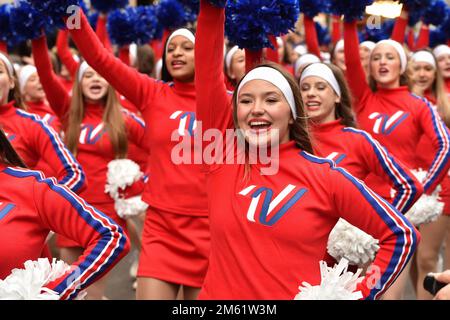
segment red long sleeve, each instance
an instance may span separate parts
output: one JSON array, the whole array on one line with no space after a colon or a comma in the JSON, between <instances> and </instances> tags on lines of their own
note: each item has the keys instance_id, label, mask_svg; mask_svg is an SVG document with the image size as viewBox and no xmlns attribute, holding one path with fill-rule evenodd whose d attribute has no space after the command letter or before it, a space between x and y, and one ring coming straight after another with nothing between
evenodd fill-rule
<instances>
[{"instance_id":1,"label":"red long sleeve","mask_svg":"<svg viewBox=\"0 0 450 320\"><path fill-rule=\"evenodd\" d=\"M335 15L332 15L332 31L331 36L333 45L334 45L342 38L341 25L340 17Z\"/></svg>"},{"instance_id":2,"label":"red long sleeve","mask_svg":"<svg viewBox=\"0 0 450 320\"><path fill-rule=\"evenodd\" d=\"M103 45L109 52L113 52L113 50L111 42L108 33L106 25L107 23L107 18L106 16L100 15L97 23L96 32L97 35Z\"/></svg>"},{"instance_id":3,"label":"red long sleeve","mask_svg":"<svg viewBox=\"0 0 450 320\"><path fill-rule=\"evenodd\" d=\"M305 39L308 50L308 52L315 55L320 58L321 57L318 39L317 32L315 26L315 24L312 18L305 16L304 19L305 35Z\"/></svg>"},{"instance_id":4,"label":"red long sleeve","mask_svg":"<svg viewBox=\"0 0 450 320\"><path fill-rule=\"evenodd\" d=\"M405 39L406 29L408 24L408 20L401 16L400 16L396 18L396 19L393 30L391 35L391 39L403 44Z\"/></svg>"},{"instance_id":5,"label":"red long sleeve","mask_svg":"<svg viewBox=\"0 0 450 320\"><path fill-rule=\"evenodd\" d=\"M345 56L345 63L347 68L346 77L353 95L356 99L354 106L356 113L358 113L359 109L362 105L361 103L371 91L366 79L365 73L361 63L359 51L359 42L357 32L356 22L344 22L344 40L345 44L344 48Z\"/></svg>"},{"instance_id":6,"label":"red long sleeve","mask_svg":"<svg viewBox=\"0 0 450 320\"><path fill-rule=\"evenodd\" d=\"M70 97L65 88L54 72L49 57L46 36L41 37L32 41L32 50L35 63L41 83L46 94L47 99L51 107L60 119L64 119L70 107Z\"/></svg>"},{"instance_id":7,"label":"red long sleeve","mask_svg":"<svg viewBox=\"0 0 450 320\"><path fill-rule=\"evenodd\" d=\"M6 42L0 41L0 52L7 53L8 49L7 51L7 46Z\"/></svg>"},{"instance_id":8,"label":"red long sleeve","mask_svg":"<svg viewBox=\"0 0 450 320\"><path fill-rule=\"evenodd\" d=\"M132 65L131 64L130 61L129 50L129 46L124 46L126 47L121 47L119 51L119 58L122 62L128 66Z\"/></svg>"},{"instance_id":9,"label":"red long sleeve","mask_svg":"<svg viewBox=\"0 0 450 320\"><path fill-rule=\"evenodd\" d=\"M411 51L415 51L415 38L414 31L411 27L408 33L407 42L407 44L408 46Z\"/></svg>"},{"instance_id":10,"label":"red long sleeve","mask_svg":"<svg viewBox=\"0 0 450 320\"><path fill-rule=\"evenodd\" d=\"M74 58L68 46L69 34L67 30L60 30L58 33L56 45L57 47L57 52L62 62L66 67L73 79L75 78L79 67L79 63Z\"/></svg>"},{"instance_id":11,"label":"red long sleeve","mask_svg":"<svg viewBox=\"0 0 450 320\"><path fill-rule=\"evenodd\" d=\"M423 23L420 30L419 36L416 43L415 50L416 51L424 49L428 47L429 47L430 39L430 34L429 27L425 24Z\"/></svg>"},{"instance_id":12,"label":"red long sleeve","mask_svg":"<svg viewBox=\"0 0 450 320\"><path fill-rule=\"evenodd\" d=\"M273 49L271 48L267 48L266 57L267 60L279 64L280 62L280 61L278 53L278 45L276 37L272 35L269 36L271 42L274 47Z\"/></svg>"}]
</instances>

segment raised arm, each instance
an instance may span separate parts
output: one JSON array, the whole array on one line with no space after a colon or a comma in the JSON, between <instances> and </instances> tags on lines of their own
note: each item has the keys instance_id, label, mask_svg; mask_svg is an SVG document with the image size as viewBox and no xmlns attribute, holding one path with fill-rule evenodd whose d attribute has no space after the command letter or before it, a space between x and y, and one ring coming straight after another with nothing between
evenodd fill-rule
<instances>
[{"instance_id":1,"label":"raised arm","mask_svg":"<svg viewBox=\"0 0 450 320\"><path fill-rule=\"evenodd\" d=\"M308 49L308 52L315 55L320 58L321 57L318 39L317 33L316 29L315 24L312 18L305 16L304 17L305 39L306 44Z\"/></svg>"},{"instance_id":2,"label":"raised arm","mask_svg":"<svg viewBox=\"0 0 450 320\"><path fill-rule=\"evenodd\" d=\"M129 100L143 112L142 108L148 104L144 102L153 100L156 94L158 87L162 85L145 75L143 75L133 68L129 67L124 64L104 47L92 29L84 13L81 13L81 28L69 30L74 41L89 65L105 78L112 86Z\"/></svg>"},{"instance_id":3,"label":"raised arm","mask_svg":"<svg viewBox=\"0 0 450 320\"><path fill-rule=\"evenodd\" d=\"M419 36L416 43L415 49L417 50L421 50L426 48L429 47L430 39L430 33L429 26L424 23L422 23L420 30Z\"/></svg>"},{"instance_id":4,"label":"raised arm","mask_svg":"<svg viewBox=\"0 0 450 320\"><path fill-rule=\"evenodd\" d=\"M22 111L18 111L22 117L30 119L31 121L29 128L31 139L30 147L32 147L34 152L38 157L46 162L53 170L55 172L58 183L65 186L74 192L78 192L86 187L86 178L81 166L71 153L67 148L57 133L40 118L36 115Z\"/></svg>"},{"instance_id":5,"label":"raised arm","mask_svg":"<svg viewBox=\"0 0 450 320\"><path fill-rule=\"evenodd\" d=\"M447 174L450 168L450 136L448 130L440 117L427 100L423 98L418 97L416 98L423 101L423 105L418 105L419 121L420 125L424 133L428 136L432 143L435 150L435 156L430 166L427 171L427 175L425 180L423 183L425 193L429 194L433 192L437 186Z\"/></svg>"},{"instance_id":6,"label":"raised arm","mask_svg":"<svg viewBox=\"0 0 450 320\"><path fill-rule=\"evenodd\" d=\"M365 139L360 140L364 143L359 149L366 162L368 172L372 172L394 188L396 192L395 197L391 203L399 212L406 213L412 205L416 202L423 192L423 187L421 184L404 164L403 164L386 150L379 142L372 138L370 134L364 131L351 128L347 128L345 129L360 135Z\"/></svg>"},{"instance_id":7,"label":"raised arm","mask_svg":"<svg viewBox=\"0 0 450 320\"><path fill-rule=\"evenodd\" d=\"M332 15L332 34L331 32L332 44L334 45L342 38L341 25L340 16L334 15Z\"/></svg>"},{"instance_id":8,"label":"raised arm","mask_svg":"<svg viewBox=\"0 0 450 320\"><path fill-rule=\"evenodd\" d=\"M364 299L378 299L400 274L414 253L421 236L404 216L362 183L343 169L335 167L330 160L316 160L329 162L331 167L329 189L335 205L334 209L341 218L379 240L379 249L373 262L368 268L362 282L358 284L357 289L362 292Z\"/></svg>"},{"instance_id":9,"label":"raised arm","mask_svg":"<svg viewBox=\"0 0 450 320\"><path fill-rule=\"evenodd\" d=\"M124 46L119 49L119 58L125 65L129 66L131 65L130 60L130 55L129 57L130 52L129 50L129 46Z\"/></svg>"},{"instance_id":10,"label":"raised arm","mask_svg":"<svg viewBox=\"0 0 450 320\"><path fill-rule=\"evenodd\" d=\"M96 29L96 33L98 37L103 45L108 51L112 53L113 51L112 45L110 40L109 37L106 25L107 23L107 16L103 14L100 14L98 20Z\"/></svg>"},{"instance_id":11,"label":"raised arm","mask_svg":"<svg viewBox=\"0 0 450 320\"><path fill-rule=\"evenodd\" d=\"M48 53L47 40L45 36L32 41L32 47L33 55L38 74L50 106L60 119L64 119L70 107L70 99L69 95L61 82L53 71L53 68Z\"/></svg>"},{"instance_id":12,"label":"raised arm","mask_svg":"<svg viewBox=\"0 0 450 320\"><path fill-rule=\"evenodd\" d=\"M82 290L107 273L129 250L129 242L121 228L104 214L89 205L83 200L66 188L55 183L54 179L45 179L37 173L33 172L36 181L34 185L34 201L42 222L45 227L79 243L85 250L76 262L71 265L71 269L63 276L49 283L47 287L59 294L61 300L73 299Z\"/></svg>"},{"instance_id":13,"label":"raised arm","mask_svg":"<svg viewBox=\"0 0 450 320\"><path fill-rule=\"evenodd\" d=\"M201 0L200 5L200 12L198 18L195 47L195 63L196 67L195 78L195 83L197 95L197 108L196 117L202 122L203 130L214 128L219 129L223 134L227 128L232 128L232 111L230 101L230 97L227 93L226 87L224 82L223 65L224 25L225 18L224 9L218 8L213 6L206 0Z\"/></svg>"},{"instance_id":14,"label":"raised arm","mask_svg":"<svg viewBox=\"0 0 450 320\"><path fill-rule=\"evenodd\" d=\"M400 16L396 18L396 19L393 30L391 35L391 39L403 44L405 40L406 31L408 23L408 13L404 6L403 8Z\"/></svg>"},{"instance_id":15,"label":"raised arm","mask_svg":"<svg viewBox=\"0 0 450 320\"><path fill-rule=\"evenodd\" d=\"M366 79L366 75L361 63L359 49L359 43L356 24L356 21L344 23L344 42L345 62L347 70L346 73L346 78L349 84L352 93L356 100L354 106L356 113L359 113L360 109L362 106L361 102L363 101L365 97L371 93L371 91Z\"/></svg>"},{"instance_id":16,"label":"raised arm","mask_svg":"<svg viewBox=\"0 0 450 320\"><path fill-rule=\"evenodd\" d=\"M61 30L58 32L56 45L57 47L57 53L63 64L65 65L73 79L75 78L79 67L79 62L75 60L71 51L70 51L68 43L69 39L69 32L66 30Z\"/></svg>"}]
</instances>

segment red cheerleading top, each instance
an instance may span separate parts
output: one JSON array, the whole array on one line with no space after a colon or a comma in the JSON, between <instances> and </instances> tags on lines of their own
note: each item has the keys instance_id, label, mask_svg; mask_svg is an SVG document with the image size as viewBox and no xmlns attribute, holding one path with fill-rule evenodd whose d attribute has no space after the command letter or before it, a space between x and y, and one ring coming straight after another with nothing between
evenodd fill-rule
<instances>
[{"instance_id":1,"label":"red cheerleading top","mask_svg":"<svg viewBox=\"0 0 450 320\"><path fill-rule=\"evenodd\" d=\"M59 30L57 37L56 45L57 49L57 53L62 62L66 67L73 79L74 77L75 79L80 63L75 60L72 53L69 48L68 44L69 36L69 32L66 30Z\"/></svg>"},{"instance_id":2,"label":"red cheerleading top","mask_svg":"<svg viewBox=\"0 0 450 320\"><path fill-rule=\"evenodd\" d=\"M147 125L146 140L151 153L148 163L150 176L143 195L143 200L153 207L174 213L193 216L207 216L207 200L205 186L205 176L199 163L200 152L194 147L196 123L195 106L196 97L194 83L183 83L176 81L172 83L165 83L151 78L124 64L103 48L83 13L81 19L81 28L70 30L72 38L90 66L98 72L118 91L139 109L144 120ZM179 151L182 140L188 151Z\"/></svg>"},{"instance_id":3,"label":"red cheerleading top","mask_svg":"<svg viewBox=\"0 0 450 320\"><path fill-rule=\"evenodd\" d=\"M298 292L298 287L304 280L315 286L320 283L319 261L324 260L330 264L335 262L327 253L327 242L329 234L340 217L380 240L380 247L372 267L381 273L377 287L371 288L369 282L371 275L370 271L358 287L366 299L378 298L396 278L411 257L419 239L417 231L401 214L344 170L335 167L332 161L316 157L301 150L291 141L280 146L279 155L279 171L274 175L260 175L261 164L251 165L246 176L246 164L210 165L207 190L209 198L211 239L211 251L208 271L199 298L204 299L293 299ZM224 10L210 5L208 1L202 0L197 29L196 52L197 113L205 129L216 128L225 136L225 130L233 127L230 99L223 82L222 64L224 25ZM200 63L208 60L208 64Z\"/></svg>"},{"instance_id":4,"label":"red cheerleading top","mask_svg":"<svg viewBox=\"0 0 450 320\"><path fill-rule=\"evenodd\" d=\"M84 110L84 115L82 123L77 152L77 159L83 167L89 182L89 187L79 194L90 203L104 203L113 201L111 197L104 191L107 175L107 167L108 163L116 158L115 153L108 134L103 122L104 105L100 104L91 104L85 103ZM33 54L40 79L48 100L51 106L60 119L64 119L69 111L71 98L53 72L48 57L45 36L32 41ZM147 150L147 145L144 141L145 125L137 116L125 110L123 114L128 138L130 142ZM129 152L129 158L137 162L137 160L131 157Z\"/></svg>"},{"instance_id":5,"label":"red cheerleading top","mask_svg":"<svg viewBox=\"0 0 450 320\"><path fill-rule=\"evenodd\" d=\"M63 143L57 133L38 116L21 110L14 107L15 102L13 101L0 107L0 124L8 139L28 167L35 168L41 160L45 161L52 169L51 175L55 174L55 176L60 184L64 185L75 192L80 192L85 187L85 175L80 165Z\"/></svg>"},{"instance_id":6,"label":"red cheerleading top","mask_svg":"<svg viewBox=\"0 0 450 320\"><path fill-rule=\"evenodd\" d=\"M53 128L56 132L60 133L62 129L62 125L60 121L51 108L44 100L40 101L29 101L25 102L27 109L28 112L36 114L40 116L44 122Z\"/></svg>"},{"instance_id":7,"label":"red cheerleading top","mask_svg":"<svg viewBox=\"0 0 450 320\"><path fill-rule=\"evenodd\" d=\"M376 175L388 185L392 186L396 191L396 195L394 199L389 199L396 209L405 214L408 210L423 193L423 187L406 166L396 159L374 139L367 132L353 128L347 127L341 124L340 119L324 124L311 124L314 153L317 155L334 161L337 166L344 168L355 177L361 180L365 180L371 173Z\"/></svg>"},{"instance_id":8,"label":"red cheerleading top","mask_svg":"<svg viewBox=\"0 0 450 320\"><path fill-rule=\"evenodd\" d=\"M417 160L416 147L422 135L426 135L433 144L433 161L425 169L429 172L423 184L426 193L432 192L447 173L450 167L449 159L450 155L449 134L447 129L429 103L425 102L420 98L409 92L407 87L400 87L393 89L385 89L379 88L376 92L372 92L366 81L366 77L359 58L359 54L356 22L345 22L344 27L345 49L348 82L355 100L354 107L359 127L368 132L402 162L410 168L418 168L419 164Z\"/></svg>"},{"instance_id":9,"label":"red cheerleading top","mask_svg":"<svg viewBox=\"0 0 450 320\"><path fill-rule=\"evenodd\" d=\"M83 255L72 265L69 272L47 285L49 289L56 291L62 299L74 299L79 292L98 279L114 266L129 250L129 242L120 227L102 213L90 206L82 199L63 186L57 184L54 179L46 179L40 172L14 167L10 167L0 164L0 240L2 244L0 248L0 279L5 279L14 268L23 268L24 261L31 260L37 260L41 255L48 234L50 230L54 231L78 242L85 248Z\"/></svg>"}]
</instances>

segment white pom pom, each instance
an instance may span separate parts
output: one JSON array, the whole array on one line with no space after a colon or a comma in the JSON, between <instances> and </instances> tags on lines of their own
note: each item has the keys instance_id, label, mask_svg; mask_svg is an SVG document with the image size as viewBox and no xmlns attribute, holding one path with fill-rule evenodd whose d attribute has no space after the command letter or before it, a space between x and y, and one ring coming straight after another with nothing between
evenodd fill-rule
<instances>
[{"instance_id":1,"label":"white pom pom","mask_svg":"<svg viewBox=\"0 0 450 320\"><path fill-rule=\"evenodd\" d=\"M59 295L55 292L45 287L49 282L53 281L62 276L71 268L61 260L57 261L54 258L51 265L47 258L41 258L36 261L27 260L24 264L25 269L13 269L10 275L3 281L0 280L0 300L59 300Z\"/></svg>"},{"instance_id":2,"label":"white pom pom","mask_svg":"<svg viewBox=\"0 0 450 320\"><path fill-rule=\"evenodd\" d=\"M123 190L128 186L130 186L141 178L143 174L140 170L139 165L131 160L127 159L116 159L118 160L113 160L108 163L107 181L105 187L105 193L109 193L113 199L119 199L119 188Z\"/></svg>"},{"instance_id":3,"label":"white pom pom","mask_svg":"<svg viewBox=\"0 0 450 320\"><path fill-rule=\"evenodd\" d=\"M115 200L115 208L117 213L122 219L126 219L135 216L139 215L143 213L147 210L148 206L148 204L147 204L141 200L141 196L137 196L127 199L120 199L120 198Z\"/></svg>"},{"instance_id":4,"label":"white pom pom","mask_svg":"<svg viewBox=\"0 0 450 320\"><path fill-rule=\"evenodd\" d=\"M345 259L341 259L339 263L332 268L327 266L326 262L320 261L321 282L320 285L313 286L306 282L303 282L299 288L300 292L295 296L294 300L357 300L363 297L362 293L359 291L355 292L357 284L364 278L359 276L363 269L359 269L355 274L347 271L348 267L348 261Z\"/></svg>"},{"instance_id":5,"label":"white pom pom","mask_svg":"<svg viewBox=\"0 0 450 320\"><path fill-rule=\"evenodd\" d=\"M411 208L405 215L410 222L416 226L434 221L442 214L444 207L444 203L440 201L439 193L442 187L438 186L431 195L423 194L415 204ZM424 182L427 172L420 169L418 170L411 170L415 175L420 182Z\"/></svg>"},{"instance_id":6,"label":"white pom pom","mask_svg":"<svg viewBox=\"0 0 450 320\"><path fill-rule=\"evenodd\" d=\"M338 261L344 258L348 260L351 265L361 265L374 260L376 252L379 250L379 241L358 228L352 225L343 219L339 219L338 222L330 233L327 245L328 253Z\"/></svg>"}]
</instances>

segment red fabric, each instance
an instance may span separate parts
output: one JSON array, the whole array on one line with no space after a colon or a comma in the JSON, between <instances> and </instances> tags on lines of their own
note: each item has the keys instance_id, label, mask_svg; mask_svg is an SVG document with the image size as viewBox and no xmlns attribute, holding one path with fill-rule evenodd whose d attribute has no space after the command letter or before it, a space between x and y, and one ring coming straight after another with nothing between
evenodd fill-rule
<instances>
[{"instance_id":1,"label":"red fabric","mask_svg":"<svg viewBox=\"0 0 450 320\"><path fill-rule=\"evenodd\" d=\"M6 105L0 106L0 125L17 152L21 157L29 168L36 169L38 164L41 160L48 164L52 170L44 173L50 176L54 176L62 183L74 190L79 192L80 188L85 188L85 179L83 171L59 137L57 133L49 127L35 115L16 109L13 101Z\"/></svg>"},{"instance_id":2,"label":"red fabric","mask_svg":"<svg viewBox=\"0 0 450 320\"><path fill-rule=\"evenodd\" d=\"M130 60L129 50L129 46L125 46L125 47L120 48L119 53L119 59L125 64L129 66L131 65Z\"/></svg>"},{"instance_id":3,"label":"red fabric","mask_svg":"<svg viewBox=\"0 0 450 320\"><path fill-rule=\"evenodd\" d=\"M393 89L379 89L375 92L372 92L366 81L366 77L359 58L359 45L357 36L356 23L351 23L345 23L344 33L345 37L345 52L347 71L347 79L353 95L355 99L354 110L357 116L359 127L368 132L383 145L394 155L410 168L417 168L419 164L417 160L416 151L417 143L422 135L426 135L433 143L433 161L426 168L429 173L424 184L426 194L430 192L441 182L450 166L449 157L448 132L444 125L438 119L436 113L419 98L411 94L405 86ZM386 122L388 117L392 122L396 116L398 121L394 124Z\"/></svg>"},{"instance_id":4,"label":"red fabric","mask_svg":"<svg viewBox=\"0 0 450 320\"><path fill-rule=\"evenodd\" d=\"M254 51L247 49L245 49L246 69L246 73L247 73L253 69L255 67L263 62L263 54L262 50L258 51Z\"/></svg>"},{"instance_id":5,"label":"red fabric","mask_svg":"<svg viewBox=\"0 0 450 320\"><path fill-rule=\"evenodd\" d=\"M416 234L414 227L405 225L406 221L394 210L381 201L378 206L372 197L372 202L357 188L357 184L331 168L328 163L318 164L309 156L296 147L294 142L290 141L279 147L279 169L275 175L261 175L262 165L250 165L248 175L245 175L246 165L234 164L210 166L207 182L210 212L211 250L208 272L199 299L293 299L303 280L315 285L320 282L319 260L324 260L332 265L335 261L327 254L327 241L330 232L340 217L379 239L381 245L373 264L384 278L394 279L406 263L408 251L410 257L415 245L407 239L405 248L395 247L400 238L410 239L411 235ZM222 77L225 10L210 5L208 1L202 0L197 29L196 52L197 113L205 129L216 128L224 134L226 129L233 128L230 98L227 94ZM266 199L270 201L289 185L298 193L301 187L307 189L298 202L280 204L275 207L279 210L281 205L290 207L278 221L270 225L265 223L269 217L262 215L252 215L250 203L257 198L243 192L264 187ZM408 231L394 234L378 213L381 207ZM394 256L394 252L403 252L398 257L399 269L390 275L386 268ZM365 298L370 296L366 277L359 286ZM379 295L392 281L381 280ZM261 210L261 200L255 208ZM270 220L276 215L271 213ZM200 63L208 60L208 64Z\"/></svg>"},{"instance_id":6,"label":"red fabric","mask_svg":"<svg viewBox=\"0 0 450 320\"><path fill-rule=\"evenodd\" d=\"M370 174L374 174L382 180L387 187L395 189L399 193L404 194L401 201L394 205L401 212L406 213L409 209L423 193L423 187L407 167L389 153L383 154L382 146L378 144L370 137L365 137L365 132L356 133L353 129L346 128L339 122L342 120L336 120L331 122L323 124L311 124L311 130L313 141L314 154L321 157L328 158L334 155L331 159L335 161L339 167L345 168L350 174L359 179L364 181ZM389 195L380 195L393 204L394 199ZM417 193L413 196L410 191L416 189ZM392 169L393 166L401 168L401 171ZM372 188L369 182L367 185ZM399 185L398 180L401 181Z\"/></svg>"},{"instance_id":7,"label":"red fabric","mask_svg":"<svg viewBox=\"0 0 450 320\"><path fill-rule=\"evenodd\" d=\"M411 51L416 51L415 40L414 30L411 27L408 33L407 42L407 44L408 46Z\"/></svg>"},{"instance_id":8,"label":"red fabric","mask_svg":"<svg viewBox=\"0 0 450 320\"><path fill-rule=\"evenodd\" d=\"M419 36L417 40L415 49L416 51L424 49L429 47L430 39L430 34L429 27L425 24L423 23L420 30Z\"/></svg>"},{"instance_id":9,"label":"red fabric","mask_svg":"<svg viewBox=\"0 0 450 320\"><path fill-rule=\"evenodd\" d=\"M138 277L150 277L173 283L199 288L203 285L204 278L207 270L210 245L209 218L205 217L184 216L154 209L150 207L146 214L146 218L142 236L142 247L139 259Z\"/></svg>"},{"instance_id":10,"label":"red fabric","mask_svg":"<svg viewBox=\"0 0 450 320\"><path fill-rule=\"evenodd\" d=\"M193 83L183 83L179 82L169 83L160 82L140 73L136 70L125 65L119 60L103 49L84 15L82 15L81 28L77 30L71 30L72 37L89 64L98 72L117 90L139 108L147 126L146 137L151 153L149 160L150 181L147 185L142 199L152 206L173 213L199 215L206 216L208 212L205 185L205 176L198 164L194 164L196 149L189 157L191 164L184 164L175 163L172 158L172 153L176 147L180 147L180 138L171 139L173 132L183 127L180 117L186 120L186 129L193 129L196 108L195 103L195 88ZM186 137L190 149L195 138ZM187 132L182 130L183 134L190 135L193 131Z\"/></svg>"},{"instance_id":11,"label":"red fabric","mask_svg":"<svg viewBox=\"0 0 450 320\"><path fill-rule=\"evenodd\" d=\"M62 62L66 67L73 78L75 78L77 72L79 67L79 63L73 57L73 55L68 46L69 34L67 30L59 30L57 37L57 43L56 41L57 51L58 55Z\"/></svg>"},{"instance_id":12,"label":"red fabric","mask_svg":"<svg viewBox=\"0 0 450 320\"><path fill-rule=\"evenodd\" d=\"M273 49L269 47L266 52L266 59L269 61L279 64L280 62L280 58L278 52L278 45L276 37L272 35L270 35L269 38L271 42L271 43L274 47Z\"/></svg>"},{"instance_id":13,"label":"red fabric","mask_svg":"<svg viewBox=\"0 0 450 320\"><path fill-rule=\"evenodd\" d=\"M164 45L166 41L170 34L170 31L168 30L164 30L163 34L162 39L156 39L151 41L150 44L154 52L155 56L155 62L162 58L163 56L164 49Z\"/></svg>"},{"instance_id":14,"label":"red fabric","mask_svg":"<svg viewBox=\"0 0 450 320\"><path fill-rule=\"evenodd\" d=\"M4 279L15 268L23 268L23 263L27 260L36 260L40 257L45 245L46 238L50 230L60 233L82 244L85 249L84 253L72 266L71 272L79 265L82 276L75 282L72 274L68 273L49 284L49 288L55 290L61 295L61 299L73 298L71 294L86 287L86 280L94 281L100 277L118 262L129 250L129 243L117 225L112 223L103 215L85 204L83 200L65 188L58 186L48 179L44 180L36 173L31 173L27 170L17 168L10 168L0 165L0 203L4 205L10 205L11 210L0 218L0 238L2 244L0 248L0 279Z\"/></svg>"},{"instance_id":15,"label":"red fabric","mask_svg":"<svg viewBox=\"0 0 450 320\"><path fill-rule=\"evenodd\" d=\"M342 38L341 25L341 20L339 16L333 15L332 16L332 30L331 37L333 45L334 45Z\"/></svg>"},{"instance_id":16,"label":"red fabric","mask_svg":"<svg viewBox=\"0 0 450 320\"><path fill-rule=\"evenodd\" d=\"M113 52L112 44L111 43L106 26L107 21L107 17L101 14L99 16L96 28L96 33L99 39L103 45L109 52Z\"/></svg>"},{"instance_id":17,"label":"red fabric","mask_svg":"<svg viewBox=\"0 0 450 320\"><path fill-rule=\"evenodd\" d=\"M7 53L8 53L7 44L6 42L0 41L0 52Z\"/></svg>"},{"instance_id":18,"label":"red fabric","mask_svg":"<svg viewBox=\"0 0 450 320\"><path fill-rule=\"evenodd\" d=\"M315 24L312 18L305 16L304 18L305 36L305 40L308 50L308 52L315 55L320 58L321 58L320 50L319 45L317 33L316 29Z\"/></svg>"},{"instance_id":19,"label":"red fabric","mask_svg":"<svg viewBox=\"0 0 450 320\"><path fill-rule=\"evenodd\" d=\"M49 105L44 101L34 102L28 101L27 103L26 101L27 110L28 112L33 113L38 115L49 125L58 133L60 133L62 129L62 125L59 119Z\"/></svg>"},{"instance_id":20,"label":"red fabric","mask_svg":"<svg viewBox=\"0 0 450 320\"><path fill-rule=\"evenodd\" d=\"M408 24L408 20L400 16L396 18L396 19L393 30L391 35L391 39L403 44L405 40L406 29Z\"/></svg>"},{"instance_id":21,"label":"red fabric","mask_svg":"<svg viewBox=\"0 0 450 320\"><path fill-rule=\"evenodd\" d=\"M70 80L64 78L60 76L57 76L57 77L66 91L70 95L72 94L73 82L74 81Z\"/></svg>"}]
</instances>

